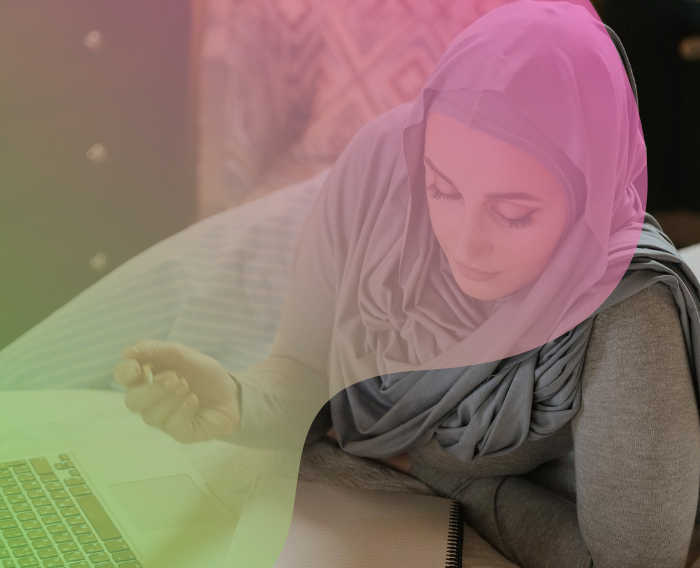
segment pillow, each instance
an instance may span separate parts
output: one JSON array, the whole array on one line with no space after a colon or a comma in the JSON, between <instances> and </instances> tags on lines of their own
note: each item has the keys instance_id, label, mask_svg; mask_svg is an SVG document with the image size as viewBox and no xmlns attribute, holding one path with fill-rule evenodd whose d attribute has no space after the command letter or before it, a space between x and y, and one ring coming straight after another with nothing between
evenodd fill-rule
<instances>
[{"instance_id":1,"label":"pillow","mask_svg":"<svg viewBox=\"0 0 700 568\"><path fill-rule=\"evenodd\" d=\"M111 386L113 368L121 359L120 350L141 338L180 341L216 358L233 374L242 372L268 355L277 329L289 280L292 256L297 236L328 173L327 168L310 180L293 185L245 205L222 212L197 223L146 250L110 273L0 352L0 389L77 388L107 388Z\"/></svg>"},{"instance_id":2,"label":"pillow","mask_svg":"<svg viewBox=\"0 0 700 568\"><path fill-rule=\"evenodd\" d=\"M354 134L368 121L398 105L415 100L427 78L450 42L471 23L490 10L515 0L325 0L323 20L324 47L321 56L322 74L314 100L311 118L302 138L292 149L295 157L332 161L337 158Z\"/></svg>"},{"instance_id":3,"label":"pillow","mask_svg":"<svg viewBox=\"0 0 700 568\"><path fill-rule=\"evenodd\" d=\"M198 177L199 219L237 205L260 184L262 177L302 134L310 115L313 96L320 71L319 53L322 43L320 19L323 0L210 0L203 35L203 45L199 71L199 120Z\"/></svg>"}]
</instances>

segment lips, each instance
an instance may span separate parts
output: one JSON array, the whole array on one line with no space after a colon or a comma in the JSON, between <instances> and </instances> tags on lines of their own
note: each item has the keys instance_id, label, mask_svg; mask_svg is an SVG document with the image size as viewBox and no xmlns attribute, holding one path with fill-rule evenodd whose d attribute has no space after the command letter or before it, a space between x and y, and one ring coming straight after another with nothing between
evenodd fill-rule
<instances>
[{"instance_id":1,"label":"lips","mask_svg":"<svg viewBox=\"0 0 700 568\"><path fill-rule=\"evenodd\" d=\"M478 281L483 281L490 280L500 274L500 271L496 272L486 272L474 269L455 261L457 267L462 275L467 278L471 280Z\"/></svg>"}]
</instances>

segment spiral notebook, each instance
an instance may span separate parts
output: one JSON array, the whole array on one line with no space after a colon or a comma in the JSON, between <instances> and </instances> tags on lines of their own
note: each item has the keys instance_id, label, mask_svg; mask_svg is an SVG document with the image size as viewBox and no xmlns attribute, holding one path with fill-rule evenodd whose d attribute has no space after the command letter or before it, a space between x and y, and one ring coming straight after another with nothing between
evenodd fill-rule
<instances>
[{"instance_id":1,"label":"spiral notebook","mask_svg":"<svg viewBox=\"0 0 700 568\"><path fill-rule=\"evenodd\" d=\"M270 520L274 507L270 506L279 483L296 483L296 493L288 535L273 568L386 568L390 567L413 568L461 568L463 529L462 511L458 502L437 496L368 490L292 480L270 476L258 476L252 486L232 542L248 540Z\"/></svg>"}]
</instances>

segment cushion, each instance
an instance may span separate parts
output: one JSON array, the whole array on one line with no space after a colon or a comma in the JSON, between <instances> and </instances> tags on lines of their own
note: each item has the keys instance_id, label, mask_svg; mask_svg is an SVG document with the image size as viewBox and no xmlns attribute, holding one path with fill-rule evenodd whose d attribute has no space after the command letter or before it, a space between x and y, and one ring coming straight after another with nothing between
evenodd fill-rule
<instances>
[{"instance_id":1,"label":"cushion","mask_svg":"<svg viewBox=\"0 0 700 568\"><path fill-rule=\"evenodd\" d=\"M325 0L323 20L324 47L321 56L322 75L313 103L312 115L303 137L293 148L292 155L332 161L337 158L354 134L368 121L398 105L415 100L427 78L450 42L471 23L490 10L515 0Z\"/></svg>"},{"instance_id":2,"label":"cushion","mask_svg":"<svg viewBox=\"0 0 700 568\"><path fill-rule=\"evenodd\" d=\"M276 332L290 275L291 260L297 236L315 198L329 172L327 168L312 178L265 197L207 218L160 242L117 268L0 352L0 389L79 388L108 388L122 349L141 338L180 341L216 358L233 374L240 373L268 355Z\"/></svg>"}]
</instances>

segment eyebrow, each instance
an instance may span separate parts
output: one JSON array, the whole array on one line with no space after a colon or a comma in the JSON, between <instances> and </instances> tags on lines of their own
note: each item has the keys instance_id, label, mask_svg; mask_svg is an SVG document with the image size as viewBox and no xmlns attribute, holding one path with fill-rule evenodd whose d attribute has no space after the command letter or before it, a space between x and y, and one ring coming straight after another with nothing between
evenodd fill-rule
<instances>
[{"instance_id":1,"label":"eyebrow","mask_svg":"<svg viewBox=\"0 0 700 568\"><path fill-rule=\"evenodd\" d=\"M508 192L504 193L490 193L485 196L490 198L533 201L542 202L542 200L530 194L522 192ZM424 156L424 161L426 165L456 189L457 185L441 172L427 156Z\"/></svg>"}]
</instances>

